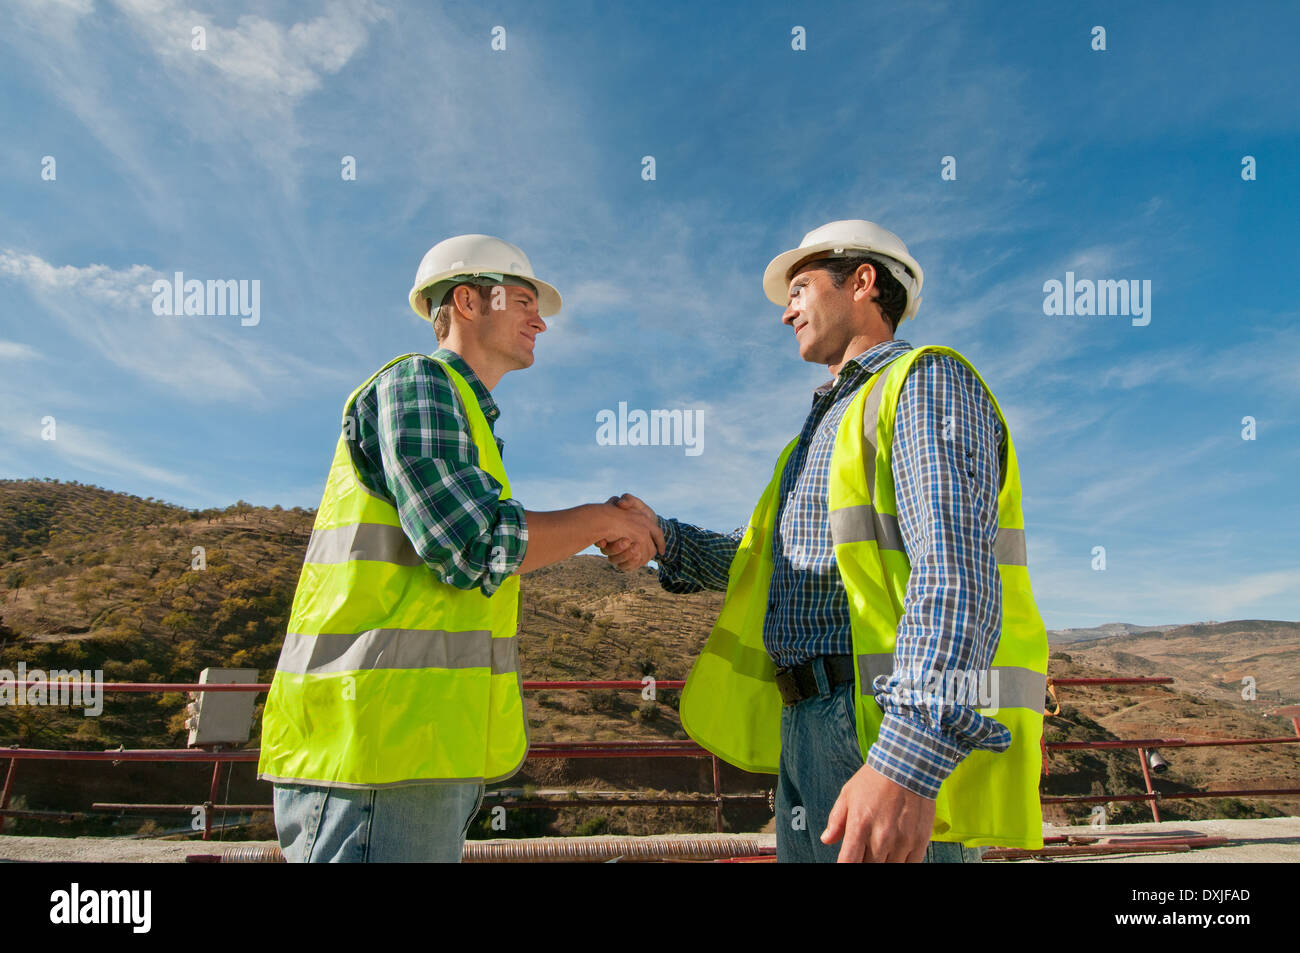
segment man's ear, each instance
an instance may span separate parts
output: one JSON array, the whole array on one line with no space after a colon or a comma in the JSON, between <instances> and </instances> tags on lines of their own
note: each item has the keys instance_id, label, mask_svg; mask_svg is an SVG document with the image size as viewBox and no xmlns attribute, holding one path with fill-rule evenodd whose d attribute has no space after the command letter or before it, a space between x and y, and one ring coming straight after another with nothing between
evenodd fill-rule
<instances>
[{"instance_id":1,"label":"man's ear","mask_svg":"<svg viewBox=\"0 0 1300 953\"><path fill-rule=\"evenodd\" d=\"M854 283L854 296L855 300L859 299L864 296L869 299L873 297L871 292L876 286L876 278L877 274L875 266L868 262L859 266L855 272Z\"/></svg>"},{"instance_id":2,"label":"man's ear","mask_svg":"<svg viewBox=\"0 0 1300 953\"><path fill-rule=\"evenodd\" d=\"M479 315L476 303L479 297L476 289L468 284L456 286L453 292L453 298L458 314L463 317L475 318Z\"/></svg>"}]
</instances>

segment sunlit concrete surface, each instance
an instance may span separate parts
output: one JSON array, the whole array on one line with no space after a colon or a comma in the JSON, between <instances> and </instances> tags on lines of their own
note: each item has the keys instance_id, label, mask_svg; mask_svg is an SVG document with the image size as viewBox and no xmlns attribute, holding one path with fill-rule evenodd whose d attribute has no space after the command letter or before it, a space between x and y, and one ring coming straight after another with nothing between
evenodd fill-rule
<instances>
[{"instance_id":1,"label":"sunlit concrete surface","mask_svg":"<svg viewBox=\"0 0 1300 953\"><path fill-rule=\"evenodd\" d=\"M1266 819L1186 821L1121 825L1060 827L1045 826L1044 835L1072 835L1121 844L1128 839L1188 836L1226 837L1229 843L1218 847L1196 848L1182 853L1120 854L1025 860L1016 863L1207 863L1300 862L1300 817ZM221 854L236 846L275 846L273 841L174 841L149 839L79 837L73 838L0 836L0 862L106 862L183 863L190 854ZM741 835L770 849L776 845L774 834ZM536 840L572 841L576 838L540 838ZM605 838L582 838L596 842Z\"/></svg>"}]
</instances>

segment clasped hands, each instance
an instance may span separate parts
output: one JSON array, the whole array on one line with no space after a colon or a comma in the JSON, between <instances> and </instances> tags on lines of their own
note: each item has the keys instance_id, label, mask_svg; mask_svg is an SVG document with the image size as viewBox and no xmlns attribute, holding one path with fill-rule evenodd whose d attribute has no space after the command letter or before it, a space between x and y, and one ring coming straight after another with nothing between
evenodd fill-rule
<instances>
[{"instance_id":1,"label":"clasped hands","mask_svg":"<svg viewBox=\"0 0 1300 953\"><path fill-rule=\"evenodd\" d=\"M600 550L618 570L625 572L637 569L664 552L665 542L655 512L640 499L630 494L610 497L605 504L615 508L619 515L613 519L612 527L607 536L596 541L596 545Z\"/></svg>"}]
</instances>

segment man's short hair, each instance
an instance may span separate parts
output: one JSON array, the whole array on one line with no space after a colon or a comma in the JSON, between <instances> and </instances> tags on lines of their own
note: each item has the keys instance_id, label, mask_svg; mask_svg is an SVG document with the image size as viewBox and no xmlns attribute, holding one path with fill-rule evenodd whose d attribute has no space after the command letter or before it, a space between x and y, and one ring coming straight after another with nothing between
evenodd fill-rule
<instances>
[{"instance_id":1,"label":"man's short hair","mask_svg":"<svg viewBox=\"0 0 1300 953\"><path fill-rule=\"evenodd\" d=\"M809 264L829 272L834 287L841 288L848 276L853 275L862 264L872 264L876 274L875 287L878 293L875 299L891 329L891 333L896 331L907 304L907 292L883 263L872 255L854 255L849 257L831 258L817 260Z\"/></svg>"}]
</instances>

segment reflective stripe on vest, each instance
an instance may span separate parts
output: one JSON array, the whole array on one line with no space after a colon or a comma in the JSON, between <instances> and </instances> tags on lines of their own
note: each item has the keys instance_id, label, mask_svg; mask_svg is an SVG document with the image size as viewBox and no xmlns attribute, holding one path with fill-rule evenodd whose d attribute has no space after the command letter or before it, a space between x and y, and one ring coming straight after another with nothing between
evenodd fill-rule
<instances>
[{"instance_id":1,"label":"reflective stripe on vest","mask_svg":"<svg viewBox=\"0 0 1300 953\"><path fill-rule=\"evenodd\" d=\"M355 634L287 634L277 670L297 674L319 674L368 669L490 668L493 674L518 672L517 638L493 638L491 631L450 632L437 630L377 629Z\"/></svg>"},{"instance_id":2,"label":"reflective stripe on vest","mask_svg":"<svg viewBox=\"0 0 1300 953\"><path fill-rule=\"evenodd\" d=\"M947 701L993 711L1004 708L1024 708L1041 712L1046 696L1045 675L1028 668L1002 665L974 672L948 672L942 681L945 690L940 696ZM874 687L875 678L894 674L894 653L869 653L857 656L860 685ZM933 691L930 685L909 686L915 691Z\"/></svg>"},{"instance_id":3,"label":"reflective stripe on vest","mask_svg":"<svg viewBox=\"0 0 1300 953\"><path fill-rule=\"evenodd\" d=\"M992 664L982 672L934 673L939 685L909 684L905 673L898 673L896 692L925 692L927 710L950 703L970 704L1009 728L1013 741L1007 752L973 751L940 787L932 839L1020 847L1041 847L1041 813L1038 797L1042 705L1045 691L1047 640L1028 582L1017 462L1004 416L989 394L1007 435L1007 466L998 498L999 530L992 546L1002 589L1003 625ZM871 377L845 411L831 456L828 507L837 565L850 606L857 671L855 682L857 727L863 759L877 736L883 714L872 693L875 679L894 677L894 644L911 570L898 527L890 461L899 392L915 360L926 351L938 351L970 364L952 349L929 346L907 351ZM763 648L762 635L772 568L771 546L781 474L796 439L785 449L755 510L731 567L726 600L714 629L691 673L680 704L683 725L696 741L723 759L751 771L777 773L779 760L781 700L772 681L775 669Z\"/></svg>"},{"instance_id":4,"label":"reflective stripe on vest","mask_svg":"<svg viewBox=\"0 0 1300 953\"><path fill-rule=\"evenodd\" d=\"M906 552L895 515L877 513L870 503L839 508L829 514L831 535L835 544L870 541L875 541L880 549ZM1027 565L1023 528L999 527L994 540L995 561L1001 565Z\"/></svg>"},{"instance_id":5,"label":"reflective stripe on vest","mask_svg":"<svg viewBox=\"0 0 1300 953\"><path fill-rule=\"evenodd\" d=\"M392 501L367 489L356 473L345 432L340 437L304 562L281 656L264 712L259 778L347 787L371 787L440 780L498 780L516 773L527 753L527 738L517 652L518 576L508 577L491 597L445 584L422 560L406 536ZM491 429L467 380L443 363L467 419L481 467L500 483L502 500L511 490ZM382 371L413 354L392 360L350 395L344 410L345 428L359 392Z\"/></svg>"},{"instance_id":6,"label":"reflective stripe on vest","mask_svg":"<svg viewBox=\"0 0 1300 953\"><path fill-rule=\"evenodd\" d=\"M330 564L359 560L382 561L404 566L418 566L422 561L400 526L372 523L359 523L326 529L313 530L309 542L305 561L309 563Z\"/></svg>"}]
</instances>

